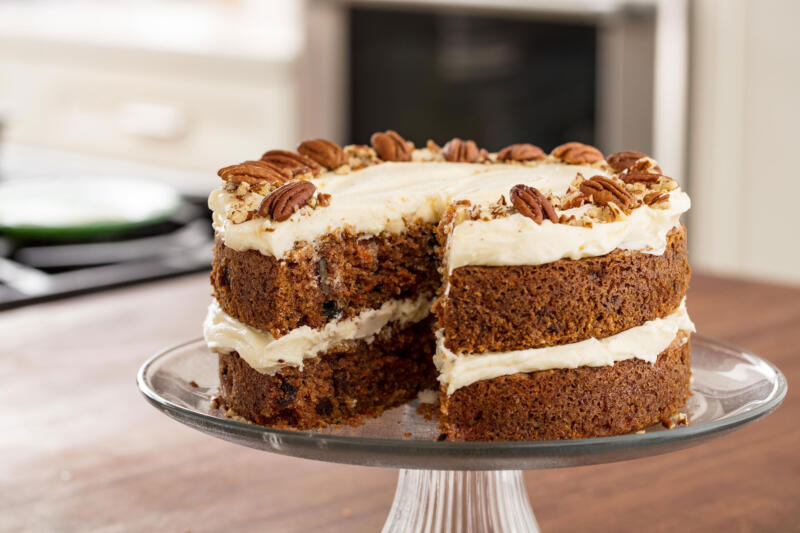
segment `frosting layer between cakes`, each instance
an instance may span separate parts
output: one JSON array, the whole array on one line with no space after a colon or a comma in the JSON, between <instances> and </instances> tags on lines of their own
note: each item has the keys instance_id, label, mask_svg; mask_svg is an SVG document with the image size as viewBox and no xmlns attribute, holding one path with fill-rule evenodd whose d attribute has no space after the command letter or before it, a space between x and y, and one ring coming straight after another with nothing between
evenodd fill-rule
<instances>
[{"instance_id":1,"label":"frosting layer between cakes","mask_svg":"<svg viewBox=\"0 0 800 533\"><path fill-rule=\"evenodd\" d=\"M284 336L277 338L266 332L247 325L226 314L215 299L209 306L204 325L204 336L210 350L219 353L237 352L252 368L261 373L272 374L287 366L302 368L304 360L315 357L338 343L352 340L365 339L369 340L388 324L396 323L400 326L421 321L429 315L432 301L429 295L421 295L418 299L389 300L378 309L365 310L357 316L349 319L331 321L321 329L313 329L307 326L296 328Z\"/></svg>"},{"instance_id":2,"label":"frosting layer between cakes","mask_svg":"<svg viewBox=\"0 0 800 533\"><path fill-rule=\"evenodd\" d=\"M609 366L619 361L636 358L654 364L658 355L671 344L679 332L687 332L684 343L690 332L694 332L695 328L687 313L684 299L678 308L666 317L652 320L614 335L600 339L592 338L576 343L504 352L487 352L476 354L456 354L446 348L441 330L437 332L437 350L434 361L439 371L439 381L447 386L447 393L451 394L460 388L479 381L522 372L526 373L554 369Z\"/></svg>"}]
</instances>

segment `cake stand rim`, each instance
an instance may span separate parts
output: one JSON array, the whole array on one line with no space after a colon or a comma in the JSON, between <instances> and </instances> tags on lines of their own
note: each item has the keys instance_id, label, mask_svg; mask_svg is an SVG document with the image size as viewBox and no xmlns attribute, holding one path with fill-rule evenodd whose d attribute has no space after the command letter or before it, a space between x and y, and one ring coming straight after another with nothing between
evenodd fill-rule
<instances>
[{"instance_id":1,"label":"cake stand rim","mask_svg":"<svg viewBox=\"0 0 800 533\"><path fill-rule=\"evenodd\" d=\"M479 468L457 468L464 470L501 470L563 467L614 462L628 459L623 458L530 467L525 461L559 454L566 459L625 450L637 450L629 459L661 454L686 448L701 443L707 438L721 436L761 419L776 410L787 396L788 384L782 372L770 361L734 344L700 334L694 333L691 341L718 346L735 352L757 364L765 364L774 374L773 388L763 404L740 413L701 424L676 427L668 431L562 440L449 442L334 435L297 430L273 428L219 417L179 405L160 395L151 387L146 378L147 370L160 359L179 349L204 342L202 336L181 342L159 351L147 359L138 370L136 379L139 390L154 407L183 424L226 440L265 451L302 458L307 458L329 462L367 466L454 470L454 468L437 468L426 461L419 461L419 466L415 465L414 457L428 460L447 455L451 457L460 452L464 459L480 460ZM373 451L380 454L380 459L349 460L338 457L310 457L298 452L304 448L318 451L333 448L343 450L349 447ZM224 437L225 429L232 431L239 437L243 434L252 434L254 442L264 443L268 437L298 445L298 450L266 449ZM495 459L506 466L495 468L483 462ZM397 460L386 460L387 456L392 456ZM218 431L207 431L211 427Z\"/></svg>"}]
</instances>

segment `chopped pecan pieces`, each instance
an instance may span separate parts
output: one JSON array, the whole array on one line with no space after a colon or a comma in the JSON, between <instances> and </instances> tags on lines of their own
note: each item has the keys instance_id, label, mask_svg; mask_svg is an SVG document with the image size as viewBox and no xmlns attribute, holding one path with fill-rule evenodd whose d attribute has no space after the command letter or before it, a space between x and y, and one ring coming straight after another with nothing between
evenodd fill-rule
<instances>
[{"instance_id":1,"label":"chopped pecan pieces","mask_svg":"<svg viewBox=\"0 0 800 533\"><path fill-rule=\"evenodd\" d=\"M279 222L287 219L313 196L316 188L311 182L305 181L297 181L286 184L277 189L263 199L259 207L258 211L260 215Z\"/></svg>"},{"instance_id":2,"label":"chopped pecan pieces","mask_svg":"<svg viewBox=\"0 0 800 533\"><path fill-rule=\"evenodd\" d=\"M370 141L372 146L375 150L380 158L385 161L410 161L414 147L412 143L405 141L396 131L388 130L385 132L377 132L372 135Z\"/></svg>"},{"instance_id":3,"label":"chopped pecan pieces","mask_svg":"<svg viewBox=\"0 0 800 533\"><path fill-rule=\"evenodd\" d=\"M648 157L646 154L635 151L621 151L608 156L607 161L608 165L615 171L618 172L630 168L640 159Z\"/></svg>"},{"instance_id":4,"label":"chopped pecan pieces","mask_svg":"<svg viewBox=\"0 0 800 533\"><path fill-rule=\"evenodd\" d=\"M475 162L480 158L481 154L475 142L471 140L464 141L459 138L454 138L443 146L443 152L446 160L452 162Z\"/></svg>"},{"instance_id":5,"label":"chopped pecan pieces","mask_svg":"<svg viewBox=\"0 0 800 533\"><path fill-rule=\"evenodd\" d=\"M655 160L646 156L638 160L626 169L628 173L654 173L661 174L662 170Z\"/></svg>"},{"instance_id":6,"label":"chopped pecan pieces","mask_svg":"<svg viewBox=\"0 0 800 533\"><path fill-rule=\"evenodd\" d=\"M636 203L634 197L625 189L623 185L603 176L595 176L580 185L580 191L585 195L591 197L595 204L603 206L607 206L614 203L627 213L634 207Z\"/></svg>"},{"instance_id":7,"label":"chopped pecan pieces","mask_svg":"<svg viewBox=\"0 0 800 533\"><path fill-rule=\"evenodd\" d=\"M365 145L349 145L344 148L344 153L348 160L348 165L351 170L357 170L380 163L380 161L376 152L371 146Z\"/></svg>"},{"instance_id":8,"label":"chopped pecan pieces","mask_svg":"<svg viewBox=\"0 0 800 533\"><path fill-rule=\"evenodd\" d=\"M318 163L322 166L331 169L335 169L347 163L347 159L343 150L339 145L330 141L318 138L305 141L300 144L297 149L299 153Z\"/></svg>"},{"instance_id":9,"label":"chopped pecan pieces","mask_svg":"<svg viewBox=\"0 0 800 533\"><path fill-rule=\"evenodd\" d=\"M326 206L330 205L331 194L321 193L317 195L317 205L321 207L328 207Z\"/></svg>"},{"instance_id":10,"label":"chopped pecan pieces","mask_svg":"<svg viewBox=\"0 0 800 533\"><path fill-rule=\"evenodd\" d=\"M513 144L502 149L498 154L497 158L501 161L525 161L545 159L546 155L540 147L526 143L524 144Z\"/></svg>"},{"instance_id":11,"label":"chopped pecan pieces","mask_svg":"<svg viewBox=\"0 0 800 533\"><path fill-rule=\"evenodd\" d=\"M536 224L541 224L545 218L554 223L558 223L559 219L549 201L538 189L522 184L517 184L510 191L510 199L512 204L522 215L532 219Z\"/></svg>"},{"instance_id":12,"label":"chopped pecan pieces","mask_svg":"<svg viewBox=\"0 0 800 533\"><path fill-rule=\"evenodd\" d=\"M591 164L603 160L603 154L596 148L592 146L577 142L568 142L553 149L551 153L552 156L570 164Z\"/></svg>"},{"instance_id":13,"label":"chopped pecan pieces","mask_svg":"<svg viewBox=\"0 0 800 533\"><path fill-rule=\"evenodd\" d=\"M438 153L441 149L436 142L431 139L427 139L426 147L430 152L434 153Z\"/></svg>"},{"instance_id":14,"label":"chopped pecan pieces","mask_svg":"<svg viewBox=\"0 0 800 533\"><path fill-rule=\"evenodd\" d=\"M654 206L655 204L659 204L668 201L669 197L669 193L659 191L655 191L647 194L644 196L643 201L646 205Z\"/></svg>"},{"instance_id":15,"label":"chopped pecan pieces","mask_svg":"<svg viewBox=\"0 0 800 533\"><path fill-rule=\"evenodd\" d=\"M280 168L284 169L294 176L310 173L317 175L321 173L322 169L316 162L300 154L282 150L270 150L262 155L261 160Z\"/></svg>"},{"instance_id":16,"label":"chopped pecan pieces","mask_svg":"<svg viewBox=\"0 0 800 533\"><path fill-rule=\"evenodd\" d=\"M566 195L562 200L560 207L562 210L566 210L574 208L581 207L584 203L586 199L582 192L575 192Z\"/></svg>"},{"instance_id":17,"label":"chopped pecan pieces","mask_svg":"<svg viewBox=\"0 0 800 533\"><path fill-rule=\"evenodd\" d=\"M247 183L253 185L264 183L268 183L277 186L284 184L291 178L291 174L280 169L282 168L263 161L245 161L245 162L223 168L218 171L218 175L227 182L232 183Z\"/></svg>"}]
</instances>

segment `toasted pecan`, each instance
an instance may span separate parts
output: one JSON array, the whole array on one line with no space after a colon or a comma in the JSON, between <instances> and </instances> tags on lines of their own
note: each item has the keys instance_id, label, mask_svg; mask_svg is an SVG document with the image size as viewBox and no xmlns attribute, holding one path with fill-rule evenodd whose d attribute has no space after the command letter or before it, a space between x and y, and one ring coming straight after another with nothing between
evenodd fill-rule
<instances>
[{"instance_id":1,"label":"toasted pecan","mask_svg":"<svg viewBox=\"0 0 800 533\"><path fill-rule=\"evenodd\" d=\"M577 142L569 142L558 146L552 150L551 155L556 158L570 164L591 164L603 160L603 155L598 149L593 146Z\"/></svg>"},{"instance_id":2,"label":"toasted pecan","mask_svg":"<svg viewBox=\"0 0 800 533\"><path fill-rule=\"evenodd\" d=\"M387 161L410 161L413 149L413 143L409 143L394 130L388 130L384 132L377 132L372 135L370 141L372 146L382 160Z\"/></svg>"},{"instance_id":3,"label":"toasted pecan","mask_svg":"<svg viewBox=\"0 0 800 533\"><path fill-rule=\"evenodd\" d=\"M331 141L324 139L319 138L307 140L303 142L298 146L297 151L301 154L318 163L322 166L331 169L335 169L347 163L347 159L341 146Z\"/></svg>"},{"instance_id":4,"label":"toasted pecan","mask_svg":"<svg viewBox=\"0 0 800 533\"><path fill-rule=\"evenodd\" d=\"M631 167L638 161L643 158L647 158L648 156L642 152L634 151L622 151L611 154L606 159L608 164L614 171L619 172Z\"/></svg>"},{"instance_id":5,"label":"toasted pecan","mask_svg":"<svg viewBox=\"0 0 800 533\"><path fill-rule=\"evenodd\" d=\"M266 152L262 155L261 160L275 166L283 168L295 175L310 173L317 175L321 173L322 169L316 162L300 154L283 150L271 150Z\"/></svg>"},{"instance_id":6,"label":"toasted pecan","mask_svg":"<svg viewBox=\"0 0 800 533\"><path fill-rule=\"evenodd\" d=\"M654 173L661 174L662 170L655 160L647 156L636 161L623 172L630 173Z\"/></svg>"},{"instance_id":7,"label":"toasted pecan","mask_svg":"<svg viewBox=\"0 0 800 533\"><path fill-rule=\"evenodd\" d=\"M626 172L618 176L618 178L627 184L638 183L649 185L655 184L659 182L663 176L660 174L636 172Z\"/></svg>"},{"instance_id":8,"label":"toasted pecan","mask_svg":"<svg viewBox=\"0 0 800 533\"><path fill-rule=\"evenodd\" d=\"M580 191L585 195L590 197L595 204L603 206L613 203L620 207L623 211L628 212L635 206L636 202L634 197L625 189L623 184L617 182L612 179L597 175L580 184Z\"/></svg>"},{"instance_id":9,"label":"toasted pecan","mask_svg":"<svg viewBox=\"0 0 800 533\"><path fill-rule=\"evenodd\" d=\"M563 197L560 207L562 210L566 210L574 208L581 207L584 203L586 199L582 192L575 192L574 193L568 194Z\"/></svg>"},{"instance_id":10,"label":"toasted pecan","mask_svg":"<svg viewBox=\"0 0 800 533\"><path fill-rule=\"evenodd\" d=\"M668 201L670 195L666 192L659 191L655 191L647 194L643 197L643 201L646 205L650 205L650 206Z\"/></svg>"},{"instance_id":11,"label":"toasted pecan","mask_svg":"<svg viewBox=\"0 0 800 533\"><path fill-rule=\"evenodd\" d=\"M546 155L540 147L527 143L521 144L513 144L504 148L498 152L497 160L504 161L525 161L545 159Z\"/></svg>"},{"instance_id":12,"label":"toasted pecan","mask_svg":"<svg viewBox=\"0 0 800 533\"><path fill-rule=\"evenodd\" d=\"M559 219L554 209L548 200L538 189L522 184L518 184L510 189L510 199L512 204L522 215L532 219L536 224L541 224L545 218L556 224Z\"/></svg>"},{"instance_id":13,"label":"toasted pecan","mask_svg":"<svg viewBox=\"0 0 800 533\"><path fill-rule=\"evenodd\" d=\"M264 161L246 161L242 163L222 168L218 172L218 176L230 183L247 183L253 185L263 183L269 183L276 186L279 186L287 182L293 175L280 167Z\"/></svg>"},{"instance_id":14,"label":"toasted pecan","mask_svg":"<svg viewBox=\"0 0 800 533\"><path fill-rule=\"evenodd\" d=\"M446 160L452 162L477 162L481 155L480 151L475 142L471 140L463 140L459 138L453 138L445 144L442 150Z\"/></svg>"},{"instance_id":15,"label":"toasted pecan","mask_svg":"<svg viewBox=\"0 0 800 533\"><path fill-rule=\"evenodd\" d=\"M259 207L258 213L263 216L279 222L287 219L310 199L316 190L316 187L310 181L295 181L284 185L274 191L264 198Z\"/></svg>"}]
</instances>

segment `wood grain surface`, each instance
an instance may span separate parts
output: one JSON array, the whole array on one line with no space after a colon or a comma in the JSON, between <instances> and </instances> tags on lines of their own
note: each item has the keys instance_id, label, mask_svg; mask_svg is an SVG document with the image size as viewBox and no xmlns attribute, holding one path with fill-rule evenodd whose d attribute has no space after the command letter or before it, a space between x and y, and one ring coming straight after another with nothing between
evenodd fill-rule
<instances>
[{"instance_id":1,"label":"wood grain surface","mask_svg":"<svg viewBox=\"0 0 800 533\"><path fill-rule=\"evenodd\" d=\"M154 351L197 335L210 296L206 275L198 275L0 312L0 531L173 531L378 532L392 503L396 471L339 465L288 458L240 447L207 436L176 423L148 405L134 385L137 367ZM545 533L580 531L776 531L800 531L800 395L795 385L800 382L800 289L699 276L693 279L687 304L700 332L741 345L779 365L791 387L782 407L764 420L722 439L677 453L616 464L525 473L536 517Z\"/></svg>"}]
</instances>

